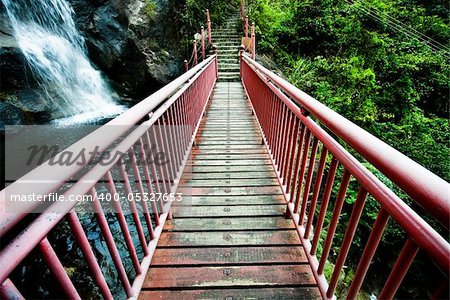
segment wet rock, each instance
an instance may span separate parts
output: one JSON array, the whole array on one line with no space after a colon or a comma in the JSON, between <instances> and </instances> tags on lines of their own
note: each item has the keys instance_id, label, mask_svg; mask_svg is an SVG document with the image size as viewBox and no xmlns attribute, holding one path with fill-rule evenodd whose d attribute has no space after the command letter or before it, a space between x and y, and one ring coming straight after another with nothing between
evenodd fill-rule
<instances>
[{"instance_id":1,"label":"wet rock","mask_svg":"<svg viewBox=\"0 0 450 300\"><path fill-rule=\"evenodd\" d=\"M167 44L163 42L165 38L164 29L158 20L162 17L158 12L165 1L156 2L154 6L148 7L149 0L108 0L104 1L82 0L70 0L76 12L76 19L78 26L84 33L90 56L93 62L112 80L114 88L124 97L142 98L169 82L181 72L177 58L170 54Z\"/></svg>"},{"instance_id":2,"label":"wet rock","mask_svg":"<svg viewBox=\"0 0 450 300\"><path fill-rule=\"evenodd\" d=\"M182 72L181 58L175 56L176 51L171 48L166 33L167 29L161 20L165 18L162 12L167 0L156 0L152 6L148 7L149 0L68 0L74 9L77 26L85 38L89 56L94 65L103 73L105 78L114 91L118 93L121 99L139 101L169 82ZM14 123L23 120L40 123L48 119L47 107L42 97L43 93L27 64L17 44L4 7L0 1L0 101L9 115L8 120ZM23 114L17 114L20 109Z\"/></svg>"},{"instance_id":3,"label":"wet rock","mask_svg":"<svg viewBox=\"0 0 450 300\"><path fill-rule=\"evenodd\" d=\"M0 119L0 130L3 130L6 125L19 125L23 124L26 118L24 112L19 108L18 108L11 104L3 102L0 102L0 115L2 116Z\"/></svg>"}]
</instances>

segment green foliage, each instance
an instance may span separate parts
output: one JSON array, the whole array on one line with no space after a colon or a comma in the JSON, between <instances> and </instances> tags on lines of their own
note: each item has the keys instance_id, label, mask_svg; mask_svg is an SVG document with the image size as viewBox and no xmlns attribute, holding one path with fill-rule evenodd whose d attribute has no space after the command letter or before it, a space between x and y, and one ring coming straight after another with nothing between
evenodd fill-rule
<instances>
[{"instance_id":1,"label":"green foliage","mask_svg":"<svg viewBox=\"0 0 450 300\"><path fill-rule=\"evenodd\" d=\"M370 0L364 1L328 0L249 0L249 18L256 23L258 51L271 55L279 65L290 82L446 180L450 180L450 153L449 90L450 64L448 51L450 35L448 6L441 1L409 0ZM405 238L405 232L393 222L389 223L378 252L381 258L375 258L373 268L379 272L370 274L372 281L367 288L371 291L380 291L377 282L385 280L384 276L392 266L393 253L398 252ZM348 266L341 281L343 286L350 280L373 224L380 206L374 198L369 196L350 252ZM411 271L416 277L407 281L403 296L412 297L429 297L422 282L425 277L433 278L429 267L420 258ZM359 187L356 182L351 181L330 256L331 260L336 258ZM418 209L401 190L369 163L363 163L366 167L406 202ZM439 43L438 49L413 37L414 29L432 38L435 45ZM331 210L339 187L336 182L330 202ZM392 19L406 24L399 29L392 26ZM327 228L331 215L331 211L326 214L324 228ZM341 178L343 170L339 170L335 178ZM321 235L321 241L325 238L326 230ZM377 17L368 16L367 10ZM428 223L435 224L424 215ZM415 286L423 286L421 291Z\"/></svg>"},{"instance_id":2,"label":"green foliage","mask_svg":"<svg viewBox=\"0 0 450 300\"><path fill-rule=\"evenodd\" d=\"M358 1L353 5L341 0L276 1L262 0L251 0L249 12L252 20L256 21L258 37L258 51L271 54L283 67L283 71L290 81L322 102L401 151L445 179L450 180L449 163L449 103L448 99L450 70L448 51L437 50L394 28L389 22L395 19L431 37L435 42L447 45L450 34L448 23L448 8L437 3L431 6L428 2L399 0L391 1L382 0ZM382 21L373 19L364 11L369 6Z\"/></svg>"},{"instance_id":3,"label":"green foliage","mask_svg":"<svg viewBox=\"0 0 450 300\"><path fill-rule=\"evenodd\" d=\"M200 32L201 26L207 28L206 15L206 9L209 9L213 31L217 28L227 19L229 15L237 13L240 6L240 0L168 0L165 8L166 20L167 23L165 27L168 35L173 37L177 44L181 45L185 59L190 56L192 49L192 42L195 34Z\"/></svg>"},{"instance_id":4,"label":"green foliage","mask_svg":"<svg viewBox=\"0 0 450 300\"><path fill-rule=\"evenodd\" d=\"M148 16L151 21L155 20L157 15L157 7L156 3L152 0L147 0L147 3L145 7L144 6L144 11L147 16Z\"/></svg>"}]
</instances>

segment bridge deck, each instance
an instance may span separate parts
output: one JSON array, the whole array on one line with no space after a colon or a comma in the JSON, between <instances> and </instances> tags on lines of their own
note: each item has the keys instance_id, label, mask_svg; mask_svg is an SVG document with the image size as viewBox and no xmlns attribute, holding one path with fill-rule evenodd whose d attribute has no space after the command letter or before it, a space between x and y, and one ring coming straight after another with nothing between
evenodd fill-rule
<instances>
[{"instance_id":1,"label":"bridge deck","mask_svg":"<svg viewBox=\"0 0 450 300\"><path fill-rule=\"evenodd\" d=\"M140 299L211 299L276 298L280 299L320 297L311 269L291 220L283 217L284 208L282 196L266 148L261 145L261 137L240 82L218 82L196 140L198 145L193 149L190 162L183 176L179 190L184 193L183 200L173 205L173 220L166 223L149 271L146 277Z\"/></svg>"}]
</instances>

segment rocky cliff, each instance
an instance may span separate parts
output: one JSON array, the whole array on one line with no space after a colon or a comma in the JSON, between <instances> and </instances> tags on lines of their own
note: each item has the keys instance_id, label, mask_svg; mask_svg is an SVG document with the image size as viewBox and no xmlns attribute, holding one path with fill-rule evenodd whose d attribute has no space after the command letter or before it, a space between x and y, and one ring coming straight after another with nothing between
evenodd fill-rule
<instances>
[{"instance_id":1,"label":"rocky cliff","mask_svg":"<svg viewBox=\"0 0 450 300\"><path fill-rule=\"evenodd\" d=\"M167 31L162 22L165 18L164 8L167 0L68 0L75 12L75 19L78 27L85 38L90 58L94 65L103 72L112 89L124 100L131 101L136 101L141 99L170 81L181 72L181 64L176 49L171 49L170 40L166 33ZM4 7L0 1L0 110L2 116L0 125L9 124L35 123L46 122L46 112L45 101L41 97L38 85L16 44Z\"/></svg>"}]
</instances>

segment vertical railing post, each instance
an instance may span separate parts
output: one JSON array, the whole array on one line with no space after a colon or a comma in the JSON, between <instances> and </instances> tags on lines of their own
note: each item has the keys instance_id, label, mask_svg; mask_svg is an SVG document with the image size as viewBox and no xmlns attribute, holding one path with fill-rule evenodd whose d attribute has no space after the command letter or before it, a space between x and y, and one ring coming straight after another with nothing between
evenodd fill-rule
<instances>
[{"instance_id":1,"label":"vertical railing post","mask_svg":"<svg viewBox=\"0 0 450 300\"><path fill-rule=\"evenodd\" d=\"M242 79L242 70L243 56L245 52L245 47L242 43L239 48L240 65L240 75Z\"/></svg>"},{"instance_id":2,"label":"vertical railing post","mask_svg":"<svg viewBox=\"0 0 450 300\"><path fill-rule=\"evenodd\" d=\"M245 37L248 38L249 21L249 17L247 15L245 18L245 28L244 26Z\"/></svg>"},{"instance_id":3,"label":"vertical railing post","mask_svg":"<svg viewBox=\"0 0 450 300\"><path fill-rule=\"evenodd\" d=\"M255 28L255 24L253 21L251 31L252 47L252 59L254 60L256 56L256 45Z\"/></svg>"},{"instance_id":4,"label":"vertical railing post","mask_svg":"<svg viewBox=\"0 0 450 300\"><path fill-rule=\"evenodd\" d=\"M243 19L245 16L245 0L241 0L241 18Z\"/></svg>"},{"instance_id":5,"label":"vertical railing post","mask_svg":"<svg viewBox=\"0 0 450 300\"><path fill-rule=\"evenodd\" d=\"M184 64L185 72L188 72L189 71L189 67L188 62L187 60L184 60Z\"/></svg>"},{"instance_id":6,"label":"vertical railing post","mask_svg":"<svg viewBox=\"0 0 450 300\"><path fill-rule=\"evenodd\" d=\"M217 55L218 55L217 47L218 46L214 45L212 47L213 52L216 57L215 59L216 73L216 79L218 79L218 59Z\"/></svg>"},{"instance_id":7,"label":"vertical railing post","mask_svg":"<svg viewBox=\"0 0 450 300\"><path fill-rule=\"evenodd\" d=\"M205 55L206 57L205 50L205 45L204 30L204 26L201 26L201 46L202 56L202 60L205 60Z\"/></svg>"},{"instance_id":8,"label":"vertical railing post","mask_svg":"<svg viewBox=\"0 0 450 300\"><path fill-rule=\"evenodd\" d=\"M208 44L211 45L212 43L212 36L211 25L211 21L210 16L209 9L206 10L207 18L208 35Z\"/></svg>"},{"instance_id":9,"label":"vertical railing post","mask_svg":"<svg viewBox=\"0 0 450 300\"><path fill-rule=\"evenodd\" d=\"M6 279L0 286L0 299L15 299L20 300L25 299L21 294L20 292L13 283L10 279Z\"/></svg>"},{"instance_id":10,"label":"vertical railing post","mask_svg":"<svg viewBox=\"0 0 450 300\"><path fill-rule=\"evenodd\" d=\"M194 59L194 65L197 65L198 63L197 47L197 42L195 39L193 43Z\"/></svg>"}]
</instances>

